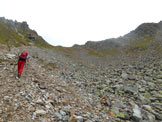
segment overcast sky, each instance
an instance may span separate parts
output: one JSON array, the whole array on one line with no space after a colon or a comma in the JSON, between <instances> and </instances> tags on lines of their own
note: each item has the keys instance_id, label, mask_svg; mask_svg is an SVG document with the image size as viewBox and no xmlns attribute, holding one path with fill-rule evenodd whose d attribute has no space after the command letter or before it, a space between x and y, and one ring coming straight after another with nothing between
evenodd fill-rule
<instances>
[{"instance_id":1,"label":"overcast sky","mask_svg":"<svg viewBox=\"0 0 162 122\"><path fill-rule=\"evenodd\" d=\"M16 20L20 22L25 21L28 23L30 28L35 30L49 43L54 45L71 46L74 44L83 44L87 41L97 41L122 36L133 30L142 23L147 22L158 22L162 20L162 0L0 0L0 16L5 18L10 19Z\"/></svg>"}]
</instances>

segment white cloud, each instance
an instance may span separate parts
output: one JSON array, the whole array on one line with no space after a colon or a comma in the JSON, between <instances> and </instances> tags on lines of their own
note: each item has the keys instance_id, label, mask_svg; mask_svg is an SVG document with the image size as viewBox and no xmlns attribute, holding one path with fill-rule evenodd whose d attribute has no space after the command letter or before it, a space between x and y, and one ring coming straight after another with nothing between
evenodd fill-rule
<instances>
[{"instance_id":1,"label":"white cloud","mask_svg":"<svg viewBox=\"0 0 162 122\"><path fill-rule=\"evenodd\" d=\"M140 24L144 22L159 22L162 18L162 14L160 13L162 10L161 4L161 0L13 0L15 1L7 0L1 0L0 15L10 19L15 19L19 21L27 21L30 27L38 32L42 36L50 43L54 45L72 46L74 44L83 44L89 40L94 40L94 41L121 36L136 28Z\"/></svg>"}]
</instances>

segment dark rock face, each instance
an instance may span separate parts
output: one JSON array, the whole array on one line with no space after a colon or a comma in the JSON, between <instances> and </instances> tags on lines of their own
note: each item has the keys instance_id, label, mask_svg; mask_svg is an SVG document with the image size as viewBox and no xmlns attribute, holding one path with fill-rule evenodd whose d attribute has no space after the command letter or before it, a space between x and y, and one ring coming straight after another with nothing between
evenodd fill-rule
<instances>
[{"instance_id":1,"label":"dark rock face","mask_svg":"<svg viewBox=\"0 0 162 122\"><path fill-rule=\"evenodd\" d=\"M29 27L27 23L28 22L22 22L21 27L24 31L25 30L29 29Z\"/></svg>"},{"instance_id":2,"label":"dark rock face","mask_svg":"<svg viewBox=\"0 0 162 122\"><path fill-rule=\"evenodd\" d=\"M29 27L27 23L28 22L23 21L21 24L21 22L17 22L15 19L15 21L6 19L4 17L0 17L0 21L5 23L6 24L11 28L12 28L12 29L17 31L17 30L21 31L19 30L25 30L29 29Z\"/></svg>"},{"instance_id":3,"label":"dark rock face","mask_svg":"<svg viewBox=\"0 0 162 122\"><path fill-rule=\"evenodd\" d=\"M36 39L34 35L30 34L27 35L29 39L35 41L35 39Z\"/></svg>"},{"instance_id":4,"label":"dark rock face","mask_svg":"<svg viewBox=\"0 0 162 122\"><path fill-rule=\"evenodd\" d=\"M154 36L152 35L156 34L157 31L161 29L159 25L160 24L154 23L145 23L143 24L138 27L136 28L138 29L135 29L134 33L138 35L139 36L145 37L146 36Z\"/></svg>"}]
</instances>

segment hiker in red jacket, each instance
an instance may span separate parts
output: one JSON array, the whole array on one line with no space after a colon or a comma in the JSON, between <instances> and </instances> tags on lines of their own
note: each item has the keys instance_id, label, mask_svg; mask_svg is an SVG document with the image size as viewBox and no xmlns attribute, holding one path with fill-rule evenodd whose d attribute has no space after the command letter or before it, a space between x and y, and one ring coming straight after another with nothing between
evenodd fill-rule
<instances>
[{"instance_id":1,"label":"hiker in red jacket","mask_svg":"<svg viewBox=\"0 0 162 122\"><path fill-rule=\"evenodd\" d=\"M23 51L20 55L19 53L18 67L18 78L20 78L25 64L27 63L25 62L30 60L29 59L28 52L27 51Z\"/></svg>"}]
</instances>

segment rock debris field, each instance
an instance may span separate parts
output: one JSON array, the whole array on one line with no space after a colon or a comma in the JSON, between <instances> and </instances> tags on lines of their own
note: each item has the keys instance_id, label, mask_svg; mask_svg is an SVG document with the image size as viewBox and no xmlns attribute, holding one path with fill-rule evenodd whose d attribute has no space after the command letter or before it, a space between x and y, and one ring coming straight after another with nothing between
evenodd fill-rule
<instances>
[{"instance_id":1,"label":"rock debris field","mask_svg":"<svg viewBox=\"0 0 162 122\"><path fill-rule=\"evenodd\" d=\"M18 48L13 48L9 51L4 49L0 49L0 122L161 122L162 120L162 55L157 53L148 53L147 55L141 54L141 57L126 58L121 56L120 60L115 61L111 59L106 59L104 64L96 63L91 63L87 61L70 58L55 50L40 49L35 47L22 47ZM21 79L16 79L17 70L16 59L17 53L24 49L29 50L30 62L25 66Z\"/></svg>"}]
</instances>

